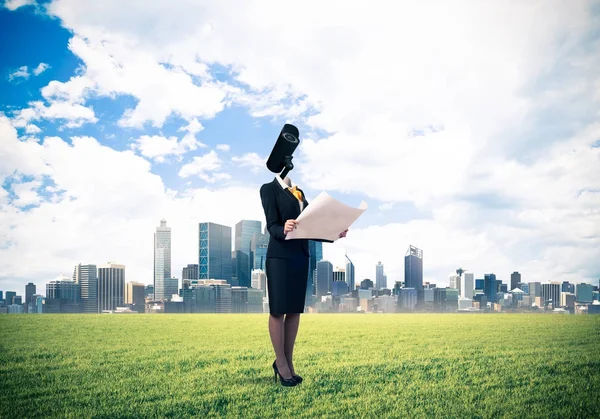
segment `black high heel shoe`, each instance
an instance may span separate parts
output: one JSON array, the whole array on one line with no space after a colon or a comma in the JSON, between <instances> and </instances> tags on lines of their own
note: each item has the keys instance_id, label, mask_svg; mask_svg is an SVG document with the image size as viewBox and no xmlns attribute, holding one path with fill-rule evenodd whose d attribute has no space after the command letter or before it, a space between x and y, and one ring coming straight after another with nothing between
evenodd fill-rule
<instances>
[{"instance_id":1,"label":"black high heel shoe","mask_svg":"<svg viewBox=\"0 0 600 419\"><path fill-rule=\"evenodd\" d=\"M278 374L282 386L294 386L298 384L298 383L293 377L290 379L286 379L281 376L276 365L276 361L274 361L272 366L274 370L275 375L274 378L276 383Z\"/></svg>"},{"instance_id":2,"label":"black high heel shoe","mask_svg":"<svg viewBox=\"0 0 600 419\"><path fill-rule=\"evenodd\" d=\"M302 377L298 375L292 374L292 378L296 380L298 382L296 383L300 383L304 380L303 379Z\"/></svg>"}]
</instances>

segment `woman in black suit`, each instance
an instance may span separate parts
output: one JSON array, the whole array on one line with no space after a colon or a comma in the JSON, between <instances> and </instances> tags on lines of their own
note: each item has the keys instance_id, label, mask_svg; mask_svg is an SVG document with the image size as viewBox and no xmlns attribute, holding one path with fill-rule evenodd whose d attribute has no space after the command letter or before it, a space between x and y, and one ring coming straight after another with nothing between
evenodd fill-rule
<instances>
[{"instance_id":1,"label":"woman in black suit","mask_svg":"<svg viewBox=\"0 0 600 419\"><path fill-rule=\"evenodd\" d=\"M267 229L270 235L266 258L266 271L270 313L269 320L269 331L276 358L273 365L276 380L278 375L283 386L294 386L302 381L302 377L295 374L292 359L294 345L299 325L300 315L304 310L309 264L308 240L304 239L285 240L286 235L298 224L295 220L308 204L302 191L294 185L287 176L284 180L277 174L274 180L261 186L260 193L263 208L265 213ZM346 235L347 230L339 234L340 238ZM315 240L330 242L326 240Z\"/></svg>"}]
</instances>

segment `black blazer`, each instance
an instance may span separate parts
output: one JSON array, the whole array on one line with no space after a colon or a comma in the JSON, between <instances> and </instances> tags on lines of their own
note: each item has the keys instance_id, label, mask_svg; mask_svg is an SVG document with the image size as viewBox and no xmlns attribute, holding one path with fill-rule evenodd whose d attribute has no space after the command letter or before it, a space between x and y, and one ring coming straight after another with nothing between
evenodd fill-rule
<instances>
[{"instance_id":1,"label":"black blazer","mask_svg":"<svg viewBox=\"0 0 600 419\"><path fill-rule=\"evenodd\" d=\"M271 238L268 245L266 257L281 258L289 258L300 252L309 257L308 239L301 239L285 240L284 227L285 222L290 219L295 219L301 214L299 201L292 193L289 189L283 189L275 178L273 181L262 185L260 189L260 194L263 208L265 213L267 230L268 230ZM301 188L296 188L302 192L304 209L309 205ZM333 241L321 239L314 239L314 241L328 242L332 243Z\"/></svg>"}]
</instances>

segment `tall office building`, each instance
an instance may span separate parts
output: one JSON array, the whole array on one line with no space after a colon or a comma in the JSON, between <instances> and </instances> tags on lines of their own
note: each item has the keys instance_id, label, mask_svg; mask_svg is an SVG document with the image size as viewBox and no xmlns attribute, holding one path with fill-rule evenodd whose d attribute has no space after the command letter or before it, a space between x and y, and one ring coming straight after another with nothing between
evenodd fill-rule
<instances>
[{"instance_id":1,"label":"tall office building","mask_svg":"<svg viewBox=\"0 0 600 419\"><path fill-rule=\"evenodd\" d=\"M25 295L26 293L25 299L25 303L29 306L33 304L32 298L33 296L36 292L36 286L34 283L30 282L25 287Z\"/></svg>"},{"instance_id":2,"label":"tall office building","mask_svg":"<svg viewBox=\"0 0 600 419\"><path fill-rule=\"evenodd\" d=\"M474 294L474 274L469 272L464 271L461 276L461 280L460 297L468 299L472 299Z\"/></svg>"},{"instance_id":3,"label":"tall office building","mask_svg":"<svg viewBox=\"0 0 600 419\"><path fill-rule=\"evenodd\" d=\"M83 265L79 264L74 267L73 279L80 287L80 295L84 313L98 313L98 286L97 269L96 265L90 264Z\"/></svg>"},{"instance_id":4,"label":"tall office building","mask_svg":"<svg viewBox=\"0 0 600 419\"><path fill-rule=\"evenodd\" d=\"M413 288L417 290L419 298L422 298L423 282L423 254L422 250L410 245L405 256L405 288Z\"/></svg>"},{"instance_id":5,"label":"tall office building","mask_svg":"<svg viewBox=\"0 0 600 419\"><path fill-rule=\"evenodd\" d=\"M571 283L567 281L563 281L561 287L561 292L574 293L575 293L575 284L571 284Z\"/></svg>"},{"instance_id":6,"label":"tall office building","mask_svg":"<svg viewBox=\"0 0 600 419\"><path fill-rule=\"evenodd\" d=\"M61 299L68 300L72 302L76 303L80 302L79 293L79 286L73 281L69 280L65 278L65 279L54 280L50 281L46 284L46 299Z\"/></svg>"},{"instance_id":7,"label":"tall office building","mask_svg":"<svg viewBox=\"0 0 600 419\"><path fill-rule=\"evenodd\" d=\"M345 282L345 272L344 268L337 267L333 270L332 275L332 280L333 282L340 281Z\"/></svg>"},{"instance_id":8,"label":"tall office building","mask_svg":"<svg viewBox=\"0 0 600 419\"><path fill-rule=\"evenodd\" d=\"M491 273L492 274L484 274L484 293L488 301L492 303L496 303L497 289L497 282L495 274Z\"/></svg>"},{"instance_id":9,"label":"tall office building","mask_svg":"<svg viewBox=\"0 0 600 419\"><path fill-rule=\"evenodd\" d=\"M266 260L266 255L270 236L268 234L266 235L259 232L255 232L251 239L250 245L252 269L258 269L265 270Z\"/></svg>"},{"instance_id":10,"label":"tall office building","mask_svg":"<svg viewBox=\"0 0 600 419\"><path fill-rule=\"evenodd\" d=\"M263 297L267 296L267 292L266 277L265 271L261 269L254 269L251 274L252 278L252 288L258 289L262 291L262 293Z\"/></svg>"},{"instance_id":11,"label":"tall office building","mask_svg":"<svg viewBox=\"0 0 600 419\"><path fill-rule=\"evenodd\" d=\"M154 238L154 284L155 300L165 300L167 296L165 285L166 284L165 280L171 278L171 228L166 226L166 220L161 219L159 228L157 226Z\"/></svg>"},{"instance_id":12,"label":"tall office building","mask_svg":"<svg viewBox=\"0 0 600 419\"><path fill-rule=\"evenodd\" d=\"M98 267L98 298L99 312L106 310L114 310L119 306L123 306L124 302L125 286L125 265L110 263Z\"/></svg>"},{"instance_id":13,"label":"tall office building","mask_svg":"<svg viewBox=\"0 0 600 419\"><path fill-rule=\"evenodd\" d=\"M560 300L561 284L557 282L550 283L545 283L541 284L541 296L544 302L545 303L551 301L553 308L560 307Z\"/></svg>"},{"instance_id":14,"label":"tall office building","mask_svg":"<svg viewBox=\"0 0 600 419\"><path fill-rule=\"evenodd\" d=\"M178 289L179 289L178 285L179 281L177 277L173 277L171 278L165 278L164 281L164 300L166 301L170 301L173 299L173 295L177 295L179 294Z\"/></svg>"},{"instance_id":15,"label":"tall office building","mask_svg":"<svg viewBox=\"0 0 600 419\"><path fill-rule=\"evenodd\" d=\"M582 283L576 284L575 293L575 301L579 303L586 303L591 304L593 301L593 287L591 284Z\"/></svg>"},{"instance_id":16,"label":"tall office building","mask_svg":"<svg viewBox=\"0 0 600 419\"><path fill-rule=\"evenodd\" d=\"M317 298L319 301L321 297L327 295L327 293L332 291L333 273L333 266L328 260L322 260L317 263L316 271L317 273Z\"/></svg>"},{"instance_id":17,"label":"tall office building","mask_svg":"<svg viewBox=\"0 0 600 419\"><path fill-rule=\"evenodd\" d=\"M531 298L534 302L536 297L541 297L541 283L539 282L531 282L527 285L529 285L529 295Z\"/></svg>"},{"instance_id":18,"label":"tall office building","mask_svg":"<svg viewBox=\"0 0 600 419\"><path fill-rule=\"evenodd\" d=\"M16 295L16 292L12 291L6 291L5 300L5 306L12 305L13 303L13 299Z\"/></svg>"},{"instance_id":19,"label":"tall office building","mask_svg":"<svg viewBox=\"0 0 600 419\"><path fill-rule=\"evenodd\" d=\"M345 254L346 264L346 280L350 292L354 291L356 287L355 286L355 268L353 263L350 259L347 254Z\"/></svg>"},{"instance_id":20,"label":"tall office building","mask_svg":"<svg viewBox=\"0 0 600 419\"><path fill-rule=\"evenodd\" d=\"M368 290L374 287L373 281L367 278L365 279L363 279L360 283L360 289L364 290Z\"/></svg>"},{"instance_id":21,"label":"tall office building","mask_svg":"<svg viewBox=\"0 0 600 419\"><path fill-rule=\"evenodd\" d=\"M44 308L44 312L49 313L80 313L82 310L82 306L80 300L80 286L75 282L63 276L63 279L53 280L46 284L46 296Z\"/></svg>"},{"instance_id":22,"label":"tall office building","mask_svg":"<svg viewBox=\"0 0 600 419\"><path fill-rule=\"evenodd\" d=\"M307 282L306 299L307 304L310 305L312 304L312 294L317 295L317 287L316 276L315 271L317 267L317 263L323 259L323 255L322 242L318 242L311 240L308 241L309 251L310 256L309 259L309 266Z\"/></svg>"},{"instance_id":23,"label":"tall office building","mask_svg":"<svg viewBox=\"0 0 600 419\"><path fill-rule=\"evenodd\" d=\"M134 305L143 312L145 303L145 287L144 283L131 281L126 283L125 294L124 299L124 303L130 305Z\"/></svg>"},{"instance_id":24,"label":"tall office building","mask_svg":"<svg viewBox=\"0 0 600 419\"><path fill-rule=\"evenodd\" d=\"M182 281L187 280L191 281L191 283L196 283L199 278L199 273L198 264L188 264L187 267L182 268Z\"/></svg>"},{"instance_id":25,"label":"tall office building","mask_svg":"<svg viewBox=\"0 0 600 419\"><path fill-rule=\"evenodd\" d=\"M239 286L246 287L250 287L251 283L251 272L254 265L254 261L251 249L252 239L255 233L261 233L261 221L246 220L242 220L235 225L235 245L234 249L237 253L236 258L236 270Z\"/></svg>"},{"instance_id":26,"label":"tall office building","mask_svg":"<svg viewBox=\"0 0 600 419\"><path fill-rule=\"evenodd\" d=\"M449 278L449 288L456 289L460 292L461 290L461 277L460 275L452 274Z\"/></svg>"},{"instance_id":27,"label":"tall office building","mask_svg":"<svg viewBox=\"0 0 600 419\"><path fill-rule=\"evenodd\" d=\"M387 284L384 283L384 265L383 265L380 260L376 266L376 288L379 289L386 288Z\"/></svg>"},{"instance_id":28,"label":"tall office building","mask_svg":"<svg viewBox=\"0 0 600 419\"><path fill-rule=\"evenodd\" d=\"M210 279L225 280L230 284L232 280L232 270L231 227L225 226L210 222L199 223L199 279Z\"/></svg>"},{"instance_id":29,"label":"tall office building","mask_svg":"<svg viewBox=\"0 0 600 419\"><path fill-rule=\"evenodd\" d=\"M516 288L518 288L518 285L521 281L521 274L518 272L516 271L511 274L510 285L510 289L511 291Z\"/></svg>"}]
</instances>

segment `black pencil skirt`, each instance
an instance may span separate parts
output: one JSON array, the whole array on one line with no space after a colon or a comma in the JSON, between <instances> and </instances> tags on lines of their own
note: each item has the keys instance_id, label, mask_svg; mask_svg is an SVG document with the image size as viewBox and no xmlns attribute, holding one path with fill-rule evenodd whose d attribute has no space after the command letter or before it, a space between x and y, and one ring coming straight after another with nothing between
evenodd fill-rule
<instances>
[{"instance_id":1,"label":"black pencil skirt","mask_svg":"<svg viewBox=\"0 0 600 419\"><path fill-rule=\"evenodd\" d=\"M303 313L305 302L308 277L309 263L309 257L301 253L295 253L293 257L287 258L271 258L267 257L265 264L267 280L268 295L270 314L277 315L291 313Z\"/></svg>"}]
</instances>

